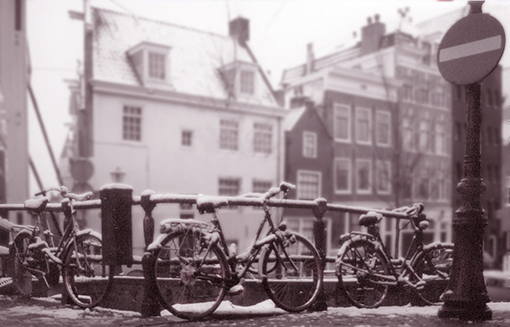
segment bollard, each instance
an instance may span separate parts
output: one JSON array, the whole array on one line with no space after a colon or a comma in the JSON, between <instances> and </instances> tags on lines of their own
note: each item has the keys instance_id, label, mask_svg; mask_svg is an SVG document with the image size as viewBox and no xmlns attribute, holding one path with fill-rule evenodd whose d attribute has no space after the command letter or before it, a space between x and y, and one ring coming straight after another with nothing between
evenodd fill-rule
<instances>
[{"instance_id":1,"label":"bollard","mask_svg":"<svg viewBox=\"0 0 510 327\"><path fill-rule=\"evenodd\" d=\"M141 205L145 212L145 215L143 219L143 227L145 247L145 251L142 259L142 263L144 278L144 297L141 308L141 313L143 317L160 316L160 307L157 299L155 295L157 292L156 282L154 278L154 258L153 253L147 250L147 248L154 238L154 220L151 213L156 206L156 204L150 201L150 196L156 192L149 190L147 190L141 193Z\"/></svg>"},{"instance_id":2,"label":"bollard","mask_svg":"<svg viewBox=\"0 0 510 327\"><path fill-rule=\"evenodd\" d=\"M102 187L100 191L101 207L101 214L102 236L104 263L107 265L119 266L124 265L132 265L133 259L132 220L131 209L133 201L132 195L133 191L132 187L124 184L109 184Z\"/></svg>"},{"instance_id":3,"label":"bollard","mask_svg":"<svg viewBox=\"0 0 510 327\"><path fill-rule=\"evenodd\" d=\"M326 262L326 245L325 228L325 224L323 218L324 214L328 211L327 206L327 200L323 198L319 198L315 200L316 206L312 209L315 216L314 225L314 231L315 245L319 253L321 261L321 269L323 273L325 268ZM323 280L322 280L321 287L318 295L316 300L312 306L310 307L309 311L327 311L327 306ZM322 279L325 277L322 275Z\"/></svg>"}]
</instances>

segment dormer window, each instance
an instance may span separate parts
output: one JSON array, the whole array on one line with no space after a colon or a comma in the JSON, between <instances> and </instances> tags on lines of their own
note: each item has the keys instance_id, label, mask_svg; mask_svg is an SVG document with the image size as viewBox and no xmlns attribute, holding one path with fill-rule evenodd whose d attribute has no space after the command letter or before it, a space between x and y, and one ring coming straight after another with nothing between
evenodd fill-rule
<instances>
[{"instance_id":1,"label":"dormer window","mask_svg":"<svg viewBox=\"0 0 510 327\"><path fill-rule=\"evenodd\" d=\"M254 93L255 85L254 87L255 74L253 71L247 70L241 70L240 75L240 92L244 94L246 94L253 95Z\"/></svg>"},{"instance_id":2,"label":"dormer window","mask_svg":"<svg viewBox=\"0 0 510 327\"><path fill-rule=\"evenodd\" d=\"M148 87L167 87L171 82L169 78L170 76L170 47L165 45L146 42L142 42L128 50L128 55L138 77L142 85Z\"/></svg>"},{"instance_id":3,"label":"dormer window","mask_svg":"<svg viewBox=\"0 0 510 327\"><path fill-rule=\"evenodd\" d=\"M228 64L220 68L220 75L223 80L225 88L229 97L234 97L240 101L244 97L256 95L257 91L257 67L255 64L246 62L237 61L230 64Z\"/></svg>"},{"instance_id":4,"label":"dormer window","mask_svg":"<svg viewBox=\"0 0 510 327\"><path fill-rule=\"evenodd\" d=\"M149 79L150 78L151 78L164 81L166 80L166 57L164 54L152 52L149 52L148 63L149 70L148 68Z\"/></svg>"}]
</instances>

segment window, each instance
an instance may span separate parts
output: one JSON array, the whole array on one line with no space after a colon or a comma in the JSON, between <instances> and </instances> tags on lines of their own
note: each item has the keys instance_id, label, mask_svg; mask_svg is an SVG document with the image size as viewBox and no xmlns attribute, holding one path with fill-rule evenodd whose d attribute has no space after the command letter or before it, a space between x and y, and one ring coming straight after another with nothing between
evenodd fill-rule
<instances>
[{"instance_id":1,"label":"window","mask_svg":"<svg viewBox=\"0 0 510 327\"><path fill-rule=\"evenodd\" d=\"M238 122L234 120L220 120L220 149L234 150L238 150Z\"/></svg>"},{"instance_id":2,"label":"window","mask_svg":"<svg viewBox=\"0 0 510 327\"><path fill-rule=\"evenodd\" d=\"M382 194L391 194L391 162L387 161L377 160L376 164L377 186L376 184L377 189L377 193Z\"/></svg>"},{"instance_id":3,"label":"window","mask_svg":"<svg viewBox=\"0 0 510 327\"><path fill-rule=\"evenodd\" d=\"M351 159L347 158L335 158L334 165L334 174L335 192L341 194L346 194L351 192Z\"/></svg>"},{"instance_id":4,"label":"window","mask_svg":"<svg viewBox=\"0 0 510 327\"><path fill-rule=\"evenodd\" d=\"M255 73L252 71L245 70L241 70L240 75L240 92L244 94L254 95L254 89L255 91L254 85L255 85L254 81L255 77Z\"/></svg>"},{"instance_id":5,"label":"window","mask_svg":"<svg viewBox=\"0 0 510 327\"><path fill-rule=\"evenodd\" d=\"M357 159L356 162L356 187L357 193L362 194L367 194L371 192L371 161L364 159Z\"/></svg>"},{"instance_id":6,"label":"window","mask_svg":"<svg viewBox=\"0 0 510 327\"><path fill-rule=\"evenodd\" d=\"M315 237L314 232L313 223L314 225L314 219L306 218L302 218L286 217L287 229L299 233L304 236L308 239L313 241ZM289 248L289 254L291 255L304 254L305 249L294 246ZM328 234L330 229L326 228L324 232ZM330 225L329 224L329 220L325 219L327 224L326 226ZM330 242L326 242L326 246L328 246ZM299 254L298 251L303 251ZM330 235L326 235L327 238Z\"/></svg>"},{"instance_id":7,"label":"window","mask_svg":"<svg viewBox=\"0 0 510 327\"><path fill-rule=\"evenodd\" d=\"M462 140L462 128L460 122L455 122L455 133L454 135L455 141L458 141Z\"/></svg>"},{"instance_id":8,"label":"window","mask_svg":"<svg viewBox=\"0 0 510 327\"><path fill-rule=\"evenodd\" d=\"M371 110L364 108L356 108L356 139L357 143L366 144L371 144Z\"/></svg>"},{"instance_id":9,"label":"window","mask_svg":"<svg viewBox=\"0 0 510 327\"><path fill-rule=\"evenodd\" d=\"M417 190L417 198L422 199L428 199L429 197L429 182L430 178L427 174L425 169L424 168L421 175L418 179L417 186L416 184Z\"/></svg>"},{"instance_id":10,"label":"window","mask_svg":"<svg viewBox=\"0 0 510 327\"><path fill-rule=\"evenodd\" d=\"M487 127L486 135L487 137L487 141L489 145L492 145L493 143L492 133L492 129L491 127Z\"/></svg>"},{"instance_id":11,"label":"window","mask_svg":"<svg viewBox=\"0 0 510 327\"><path fill-rule=\"evenodd\" d=\"M161 80L166 80L166 66L165 62L167 57L163 54L159 53L149 52L148 55L149 55L148 60L148 70L149 78Z\"/></svg>"},{"instance_id":12,"label":"window","mask_svg":"<svg viewBox=\"0 0 510 327\"><path fill-rule=\"evenodd\" d=\"M180 206L180 212L179 217L182 219L193 219L194 217L194 215L193 204L189 203L180 203L179 208Z\"/></svg>"},{"instance_id":13,"label":"window","mask_svg":"<svg viewBox=\"0 0 510 327\"><path fill-rule=\"evenodd\" d=\"M189 130L183 130L181 133L181 142L182 146L192 147L193 136L193 132Z\"/></svg>"},{"instance_id":14,"label":"window","mask_svg":"<svg viewBox=\"0 0 510 327\"><path fill-rule=\"evenodd\" d=\"M141 141L141 117L142 111L140 107L130 106L123 106L123 140L137 141Z\"/></svg>"},{"instance_id":15,"label":"window","mask_svg":"<svg viewBox=\"0 0 510 327\"><path fill-rule=\"evenodd\" d=\"M381 145L386 146L390 145L391 118L391 114L388 112L378 111L376 114L376 141L377 145Z\"/></svg>"},{"instance_id":16,"label":"window","mask_svg":"<svg viewBox=\"0 0 510 327\"><path fill-rule=\"evenodd\" d=\"M273 185L272 186L272 181L262 180L253 180L252 187L252 192L255 193L266 193Z\"/></svg>"},{"instance_id":17,"label":"window","mask_svg":"<svg viewBox=\"0 0 510 327\"><path fill-rule=\"evenodd\" d=\"M241 180L240 178L219 178L219 184L218 195L223 196L236 196L240 194L240 190ZM235 206L229 205L228 208L233 209L237 208L237 206Z\"/></svg>"},{"instance_id":18,"label":"window","mask_svg":"<svg viewBox=\"0 0 510 327\"><path fill-rule=\"evenodd\" d=\"M312 132L305 132L307 131L303 132L303 155L304 157L313 158L317 158L317 134Z\"/></svg>"},{"instance_id":19,"label":"window","mask_svg":"<svg viewBox=\"0 0 510 327\"><path fill-rule=\"evenodd\" d=\"M350 107L345 105L335 104L334 111L334 132L335 140L340 141L344 141L350 142Z\"/></svg>"},{"instance_id":20,"label":"window","mask_svg":"<svg viewBox=\"0 0 510 327\"><path fill-rule=\"evenodd\" d=\"M416 151L417 147L418 136L419 134L415 132L414 125L409 118L403 118L402 122L403 136L403 149L409 151Z\"/></svg>"},{"instance_id":21,"label":"window","mask_svg":"<svg viewBox=\"0 0 510 327\"><path fill-rule=\"evenodd\" d=\"M441 122L436 122L435 125L435 150L436 154L445 154L447 153L446 148L446 140L445 123Z\"/></svg>"},{"instance_id":22,"label":"window","mask_svg":"<svg viewBox=\"0 0 510 327\"><path fill-rule=\"evenodd\" d=\"M320 172L304 171L297 171L297 195L298 199L309 200L313 200L320 197L321 180L321 176Z\"/></svg>"},{"instance_id":23,"label":"window","mask_svg":"<svg viewBox=\"0 0 510 327\"><path fill-rule=\"evenodd\" d=\"M419 138L420 150L424 152L428 151L429 149L429 122L421 120L419 125L420 127Z\"/></svg>"},{"instance_id":24,"label":"window","mask_svg":"<svg viewBox=\"0 0 510 327\"><path fill-rule=\"evenodd\" d=\"M272 154L272 140L273 128L271 124L259 123L254 123L254 141L253 145L254 149L254 152L259 153Z\"/></svg>"}]
</instances>

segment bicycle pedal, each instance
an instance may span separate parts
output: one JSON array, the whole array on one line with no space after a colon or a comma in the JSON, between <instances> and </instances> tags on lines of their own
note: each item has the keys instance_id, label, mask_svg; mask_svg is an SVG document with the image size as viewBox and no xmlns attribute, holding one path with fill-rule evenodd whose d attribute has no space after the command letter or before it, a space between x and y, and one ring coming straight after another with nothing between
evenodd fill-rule
<instances>
[{"instance_id":1,"label":"bicycle pedal","mask_svg":"<svg viewBox=\"0 0 510 327\"><path fill-rule=\"evenodd\" d=\"M416 286L416 289L421 291L422 290L425 288L426 282L424 281L418 281L420 282L416 283L415 288Z\"/></svg>"}]
</instances>

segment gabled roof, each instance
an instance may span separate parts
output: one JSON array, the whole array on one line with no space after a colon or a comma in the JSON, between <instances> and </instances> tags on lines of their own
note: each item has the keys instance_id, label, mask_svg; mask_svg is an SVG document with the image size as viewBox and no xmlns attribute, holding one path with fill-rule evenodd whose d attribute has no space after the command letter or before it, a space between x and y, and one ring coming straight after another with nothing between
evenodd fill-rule
<instances>
[{"instance_id":1,"label":"gabled roof","mask_svg":"<svg viewBox=\"0 0 510 327\"><path fill-rule=\"evenodd\" d=\"M224 83L219 74L219 68L236 60L255 64L247 50L232 37L198 30L164 22L139 17L104 9L93 8L94 33L93 46L93 79L103 81L132 86L141 86L128 56L127 51L142 42L153 43L163 46L170 47L170 74L169 79L172 90L181 93L221 99L226 99L228 95ZM255 95L240 101L254 104L270 106L278 106L268 86L263 83L259 83L263 89ZM264 77L258 76L262 82Z\"/></svg>"},{"instance_id":2,"label":"gabled roof","mask_svg":"<svg viewBox=\"0 0 510 327\"><path fill-rule=\"evenodd\" d=\"M283 127L284 131L289 131L293 130L298 121L300 120L303 114L306 110L305 106L297 108L296 108L289 110L289 111L286 116L283 123Z\"/></svg>"}]
</instances>

